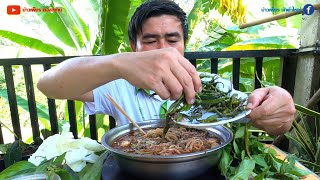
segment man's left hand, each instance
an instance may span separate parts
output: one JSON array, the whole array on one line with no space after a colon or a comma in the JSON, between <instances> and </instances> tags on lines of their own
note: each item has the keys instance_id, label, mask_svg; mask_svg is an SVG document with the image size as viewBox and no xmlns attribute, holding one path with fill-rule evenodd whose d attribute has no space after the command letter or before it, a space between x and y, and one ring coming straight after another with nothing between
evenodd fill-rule
<instances>
[{"instance_id":1,"label":"man's left hand","mask_svg":"<svg viewBox=\"0 0 320 180\"><path fill-rule=\"evenodd\" d=\"M276 135L283 134L290 130L294 117L296 111L294 103L292 98L290 94L285 90L279 87L268 87L264 88L257 89L252 92L248 98L248 103L247 108L253 110L247 117L251 119L254 126L260 129L264 130L268 133L272 135Z\"/></svg>"}]
</instances>

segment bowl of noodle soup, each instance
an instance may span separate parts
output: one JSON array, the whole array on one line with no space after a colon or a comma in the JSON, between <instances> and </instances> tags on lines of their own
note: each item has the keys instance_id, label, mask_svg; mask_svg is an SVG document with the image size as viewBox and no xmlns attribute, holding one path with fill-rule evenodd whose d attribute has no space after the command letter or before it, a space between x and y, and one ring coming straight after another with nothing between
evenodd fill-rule
<instances>
[{"instance_id":1,"label":"bowl of noodle soup","mask_svg":"<svg viewBox=\"0 0 320 180\"><path fill-rule=\"evenodd\" d=\"M231 142L233 138L232 132L227 128L223 126L213 126L215 127L200 130L183 126L176 124L171 124L170 129L163 140L162 133L165 121L163 120L151 120L137 123L147 134L143 135L131 124L120 126L110 130L103 136L101 142L103 146L111 152L121 169L137 177L149 179L185 179L194 177L203 173L212 167L217 165L221 156L221 149Z\"/></svg>"}]
</instances>

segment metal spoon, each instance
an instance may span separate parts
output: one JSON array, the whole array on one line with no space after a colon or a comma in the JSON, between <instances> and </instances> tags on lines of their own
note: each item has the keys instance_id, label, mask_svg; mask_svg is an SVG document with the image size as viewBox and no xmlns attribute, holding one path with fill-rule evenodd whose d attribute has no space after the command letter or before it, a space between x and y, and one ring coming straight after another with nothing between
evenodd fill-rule
<instances>
[{"instance_id":1,"label":"metal spoon","mask_svg":"<svg viewBox=\"0 0 320 180\"><path fill-rule=\"evenodd\" d=\"M125 116L137 129L138 127L138 129L141 133L145 134L147 133L143 131L141 127L137 124L136 123L121 107L120 106L108 93L106 96L109 101Z\"/></svg>"}]
</instances>

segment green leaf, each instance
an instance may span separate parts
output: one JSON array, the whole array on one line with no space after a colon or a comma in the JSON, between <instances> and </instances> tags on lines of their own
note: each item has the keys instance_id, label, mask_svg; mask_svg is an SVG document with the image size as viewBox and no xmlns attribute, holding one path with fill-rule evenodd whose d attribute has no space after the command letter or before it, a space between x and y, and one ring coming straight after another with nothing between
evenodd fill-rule
<instances>
[{"instance_id":1,"label":"green leaf","mask_svg":"<svg viewBox=\"0 0 320 180\"><path fill-rule=\"evenodd\" d=\"M222 153L218 166L219 169L224 176L226 176L228 169L232 161L232 156L230 154L230 149L228 153L225 147L223 150L222 148Z\"/></svg>"},{"instance_id":2,"label":"green leaf","mask_svg":"<svg viewBox=\"0 0 320 180\"><path fill-rule=\"evenodd\" d=\"M7 144L0 144L0 151L3 153L1 154L5 154L5 153L12 144L13 143L9 143Z\"/></svg>"},{"instance_id":3,"label":"green leaf","mask_svg":"<svg viewBox=\"0 0 320 180\"><path fill-rule=\"evenodd\" d=\"M101 175L103 163L104 161L110 153L109 151L105 151L104 153L100 155L98 160L89 168L87 169L83 172L81 171L79 174L80 180L99 180L101 179Z\"/></svg>"},{"instance_id":4,"label":"green leaf","mask_svg":"<svg viewBox=\"0 0 320 180\"><path fill-rule=\"evenodd\" d=\"M265 160L264 156L260 155L252 155L252 157L257 165L259 165L263 167L263 168L267 168L268 166L267 162Z\"/></svg>"},{"instance_id":5,"label":"green leaf","mask_svg":"<svg viewBox=\"0 0 320 180\"><path fill-rule=\"evenodd\" d=\"M320 113L312 110L303 106L299 105L300 104L295 104L295 108L300 112L309 116L316 117L320 118L318 117L320 117Z\"/></svg>"},{"instance_id":6,"label":"green leaf","mask_svg":"<svg viewBox=\"0 0 320 180\"><path fill-rule=\"evenodd\" d=\"M190 38L193 32L193 30L195 26L198 22L198 19L202 17L200 16L199 15L201 11L200 8L202 4L202 0L197 0L199 1L195 1L194 5L193 3L193 7L192 9L188 15L188 18L189 32L190 37L189 35Z\"/></svg>"},{"instance_id":7,"label":"green leaf","mask_svg":"<svg viewBox=\"0 0 320 180\"><path fill-rule=\"evenodd\" d=\"M245 130L244 132L245 127L243 126L241 127L237 130L235 134L234 139L241 138L245 137L244 136L244 134Z\"/></svg>"},{"instance_id":8,"label":"green leaf","mask_svg":"<svg viewBox=\"0 0 320 180\"><path fill-rule=\"evenodd\" d=\"M73 180L73 178L68 171L63 169L60 169L55 172L55 173L59 175L59 177L63 180Z\"/></svg>"},{"instance_id":9,"label":"green leaf","mask_svg":"<svg viewBox=\"0 0 320 180\"><path fill-rule=\"evenodd\" d=\"M280 9L280 10L284 8L285 6L286 8L284 0L269 0L270 4L270 6L271 8ZM280 25L285 27L287 26L286 19L279 19L281 20L277 20L279 24ZM272 11L273 16L274 15L282 13L282 11Z\"/></svg>"},{"instance_id":10,"label":"green leaf","mask_svg":"<svg viewBox=\"0 0 320 180\"><path fill-rule=\"evenodd\" d=\"M6 153L5 154L4 159L5 167L8 167L17 162L21 160L22 158L22 149L20 145L20 140L15 140L12 145L8 148Z\"/></svg>"},{"instance_id":11,"label":"green leaf","mask_svg":"<svg viewBox=\"0 0 320 180\"><path fill-rule=\"evenodd\" d=\"M70 30L71 36L75 38L73 38L77 43L79 47L77 48L84 48L82 47L90 48L90 32L88 26L81 18L75 10L69 1L70 0L55 0L53 1L59 4L63 7L63 11L58 14L62 20L62 21L67 27Z\"/></svg>"},{"instance_id":12,"label":"green leaf","mask_svg":"<svg viewBox=\"0 0 320 180\"><path fill-rule=\"evenodd\" d=\"M61 48L54 45L45 43L40 40L30 37L19 34L9 31L4 30L0 30L0 37L6 38L7 39L20 45L43 52L47 54L54 55L64 55L64 51Z\"/></svg>"},{"instance_id":13,"label":"green leaf","mask_svg":"<svg viewBox=\"0 0 320 180\"><path fill-rule=\"evenodd\" d=\"M255 166L255 161L251 159L247 159L249 158L245 159L241 162L239 167L237 168L236 173L233 177L230 178L230 180L245 180L249 179L249 177L251 174Z\"/></svg>"},{"instance_id":14,"label":"green leaf","mask_svg":"<svg viewBox=\"0 0 320 180\"><path fill-rule=\"evenodd\" d=\"M54 165L59 166L63 165L63 163L65 160L65 158L66 152L61 155L55 158L52 163Z\"/></svg>"},{"instance_id":15,"label":"green leaf","mask_svg":"<svg viewBox=\"0 0 320 180\"><path fill-rule=\"evenodd\" d=\"M310 174L310 172L303 170L300 168L296 166L296 159L295 155L289 154L287 157L287 162L283 163L282 168L283 173L287 172L287 173L300 177Z\"/></svg>"},{"instance_id":16,"label":"green leaf","mask_svg":"<svg viewBox=\"0 0 320 180\"><path fill-rule=\"evenodd\" d=\"M36 166L33 164L27 161L20 161L3 170L0 174L0 179L7 179L14 176L22 174L29 172L33 172L35 170Z\"/></svg>"},{"instance_id":17,"label":"green leaf","mask_svg":"<svg viewBox=\"0 0 320 180\"><path fill-rule=\"evenodd\" d=\"M273 168L275 168L276 172L280 173L281 172L281 168L283 161L279 159L272 155L270 155L271 159L271 163Z\"/></svg>"},{"instance_id":18,"label":"green leaf","mask_svg":"<svg viewBox=\"0 0 320 180\"><path fill-rule=\"evenodd\" d=\"M270 166L269 166L265 167L265 168L261 173L254 177L255 180L264 180L265 175L269 172Z\"/></svg>"},{"instance_id":19,"label":"green leaf","mask_svg":"<svg viewBox=\"0 0 320 180\"><path fill-rule=\"evenodd\" d=\"M234 50L253 50L274 49L279 49L283 48L290 49L294 49L295 47L291 44L289 38L291 37L279 36L271 36L269 37L265 37L248 40L237 43L225 49L225 50L229 51Z\"/></svg>"},{"instance_id":20,"label":"green leaf","mask_svg":"<svg viewBox=\"0 0 320 180\"><path fill-rule=\"evenodd\" d=\"M48 167L52 165L53 159L49 159L51 160L45 160L42 162L41 163L39 166L37 166L35 171L38 172L46 172Z\"/></svg>"},{"instance_id":21,"label":"green leaf","mask_svg":"<svg viewBox=\"0 0 320 180\"><path fill-rule=\"evenodd\" d=\"M59 17L59 12L47 13L41 12L37 12L38 17L45 23L50 31L62 42L66 45L70 46L71 47L76 48L76 46L70 34L69 33L68 27L63 22L60 16ZM30 7L36 7L42 9L47 8L51 8L43 5L36 0L27 0L26 2L28 3Z\"/></svg>"},{"instance_id":22,"label":"green leaf","mask_svg":"<svg viewBox=\"0 0 320 180\"><path fill-rule=\"evenodd\" d=\"M128 14L130 10L131 1L129 0L124 0L120 1L116 0L109 0L107 6L108 11L105 15L106 22L104 26L104 35L103 40L104 44L103 49L103 54L110 54L117 53L118 51L119 46L122 42L124 38L124 37L127 33L128 21Z\"/></svg>"}]
</instances>

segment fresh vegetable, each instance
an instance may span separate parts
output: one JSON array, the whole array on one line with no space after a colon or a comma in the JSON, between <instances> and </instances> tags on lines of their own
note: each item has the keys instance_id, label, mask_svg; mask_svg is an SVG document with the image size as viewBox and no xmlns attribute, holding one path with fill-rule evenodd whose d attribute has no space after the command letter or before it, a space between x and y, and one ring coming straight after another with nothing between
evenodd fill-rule
<instances>
[{"instance_id":1,"label":"fresh vegetable","mask_svg":"<svg viewBox=\"0 0 320 180\"><path fill-rule=\"evenodd\" d=\"M186 103L186 101L183 95L176 101L170 106L166 114L166 123L163 134L164 136L169 128L169 124L170 120L180 121L185 118L191 121L196 120L201 123L208 123L217 121L222 119L234 117L245 110L245 103L246 99L239 97L236 93L232 94L232 89L227 86L226 82L222 82L218 76L205 73L201 73L200 76L202 83L202 92L196 93L196 97L195 102L192 106ZM205 119L201 119L202 115L209 112L213 113L215 114Z\"/></svg>"}]
</instances>

